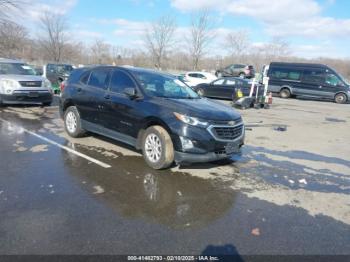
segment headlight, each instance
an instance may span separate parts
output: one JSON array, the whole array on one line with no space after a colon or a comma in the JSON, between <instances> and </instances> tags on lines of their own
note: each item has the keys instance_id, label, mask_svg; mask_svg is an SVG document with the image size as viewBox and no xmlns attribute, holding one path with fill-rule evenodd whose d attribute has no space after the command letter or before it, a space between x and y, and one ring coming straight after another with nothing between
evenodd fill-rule
<instances>
[{"instance_id":1,"label":"headlight","mask_svg":"<svg viewBox=\"0 0 350 262\"><path fill-rule=\"evenodd\" d=\"M50 89L52 88L51 83L48 79L45 79L43 82L43 87Z\"/></svg>"},{"instance_id":2,"label":"headlight","mask_svg":"<svg viewBox=\"0 0 350 262\"><path fill-rule=\"evenodd\" d=\"M194 126L206 127L208 126L208 122L202 121L199 119L195 117L192 117L181 114L174 112L174 114L176 118L184 123Z\"/></svg>"},{"instance_id":3,"label":"headlight","mask_svg":"<svg viewBox=\"0 0 350 262\"><path fill-rule=\"evenodd\" d=\"M20 88L20 86L19 82L14 80L8 79L2 79L4 80L0 80L0 86L4 94L12 94L12 93L16 88Z\"/></svg>"}]
</instances>

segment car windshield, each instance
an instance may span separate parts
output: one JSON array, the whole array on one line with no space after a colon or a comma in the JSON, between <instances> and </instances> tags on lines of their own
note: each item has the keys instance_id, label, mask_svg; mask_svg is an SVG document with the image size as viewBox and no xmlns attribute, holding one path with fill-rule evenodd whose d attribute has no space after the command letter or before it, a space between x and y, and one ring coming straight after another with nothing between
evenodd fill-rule
<instances>
[{"instance_id":1,"label":"car windshield","mask_svg":"<svg viewBox=\"0 0 350 262\"><path fill-rule=\"evenodd\" d=\"M73 71L73 67L71 65L63 64L58 65L50 64L52 65L48 65L48 69L53 72L62 73L60 74L69 73L72 71Z\"/></svg>"},{"instance_id":2,"label":"car windshield","mask_svg":"<svg viewBox=\"0 0 350 262\"><path fill-rule=\"evenodd\" d=\"M134 72L134 74L141 84L146 94L151 96L160 97L179 99L198 99L200 98L195 91L194 91L188 86L184 83L175 77L155 73L151 72Z\"/></svg>"},{"instance_id":3,"label":"car windshield","mask_svg":"<svg viewBox=\"0 0 350 262\"><path fill-rule=\"evenodd\" d=\"M350 84L349 80L340 74L338 72L338 74L342 81L346 83L348 85L350 85Z\"/></svg>"},{"instance_id":4,"label":"car windshield","mask_svg":"<svg viewBox=\"0 0 350 262\"><path fill-rule=\"evenodd\" d=\"M7 75L11 75L9 74L16 75L36 75L36 73L34 69L28 65L23 63L0 63L0 74Z\"/></svg>"}]
</instances>

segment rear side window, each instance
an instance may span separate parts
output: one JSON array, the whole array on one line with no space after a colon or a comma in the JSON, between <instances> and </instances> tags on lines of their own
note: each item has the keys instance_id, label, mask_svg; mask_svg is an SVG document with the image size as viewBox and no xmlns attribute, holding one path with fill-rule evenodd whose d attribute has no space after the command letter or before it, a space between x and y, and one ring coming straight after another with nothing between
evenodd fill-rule
<instances>
[{"instance_id":1,"label":"rear side window","mask_svg":"<svg viewBox=\"0 0 350 262\"><path fill-rule=\"evenodd\" d=\"M320 83L324 83L325 81L325 71L320 69L306 69L305 71L304 69L303 80L307 82L310 82L315 83L313 82Z\"/></svg>"},{"instance_id":2,"label":"rear side window","mask_svg":"<svg viewBox=\"0 0 350 262\"><path fill-rule=\"evenodd\" d=\"M113 92L119 93L123 93L125 88L135 88L135 85L132 79L125 73L121 71L118 70L113 72L110 84L110 90Z\"/></svg>"},{"instance_id":3,"label":"rear side window","mask_svg":"<svg viewBox=\"0 0 350 262\"><path fill-rule=\"evenodd\" d=\"M270 77L275 79L294 80L300 80L302 73L302 71L297 69L278 68L271 68L270 71Z\"/></svg>"},{"instance_id":4,"label":"rear side window","mask_svg":"<svg viewBox=\"0 0 350 262\"><path fill-rule=\"evenodd\" d=\"M80 79L80 82L84 84L87 84L90 76L90 73L92 72L88 71L84 73L83 73Z\"/></svg>"},{"instance_id":5,"label":"rear side window","mask_svg":"<svg viewBox=\"0 0 350 262\"><path fill-rule=\"evenodd\" d=\"M88 84L95 87L104 89L107 88L107 82L109 70L105 69L96 69L92 71L90 76L89 79Z\"/></svg>"}]
</instances>

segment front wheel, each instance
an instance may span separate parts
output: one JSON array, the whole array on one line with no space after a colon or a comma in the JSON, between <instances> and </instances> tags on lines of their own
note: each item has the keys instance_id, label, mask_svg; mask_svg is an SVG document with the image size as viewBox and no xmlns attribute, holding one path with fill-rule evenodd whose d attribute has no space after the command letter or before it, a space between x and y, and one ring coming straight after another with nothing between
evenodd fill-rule
<instances>
[{"instance_id":1,"label":"front wheel","mask_svg":"<svg viewBox=\"0 0 350 262\"><path fill-rule=\"evenodd\" d=\"M335 98L335 102L339 104L343 104L347 102L347 96L345 94L341 93L340 93L336 95Z\"/></svg>"},{"instance_id":2,"label":"front wheel","mask_svg":"<svg viewBox=\"0 0 350 262\"><path fill-rule=\"evenodd\" d=\"M83 136L85 134L85 130L83 129L81 125L81 121L79 113L76 107L74 106L69 106L65 112L64 117L65 130L69 135L70 136L75 138Z\"/></svg>"},{"instance_id":3,"label":"front wheel","mask_svg":"<svg viewBox=\"0 0 350 262\"><path fill-rule=\"evenodd\" d=\"M142 146L143 156L147 164L154 169L165 169L169 167L174 161L174 149L172 141L170 136L164 128L160 126L151 126L145 131L142 142Z\"/></svg>"}]
</instances>

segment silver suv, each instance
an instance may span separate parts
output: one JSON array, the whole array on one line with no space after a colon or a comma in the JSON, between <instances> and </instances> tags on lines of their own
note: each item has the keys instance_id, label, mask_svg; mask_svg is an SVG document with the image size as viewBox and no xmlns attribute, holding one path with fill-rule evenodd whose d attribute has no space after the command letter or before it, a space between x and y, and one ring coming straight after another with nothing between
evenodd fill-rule
<instances>
[{"instance_id":1,"label":"silver suv","mask_svg":"<svg viewBox=\"0 0 350 262\"><path fill-rule=\"evenodd\" d=\"M37 76L35 70L31 67L22 61L6 59L0 58L0 104L42 104L46 106L51 104L53 97L53 93L50 81L45 78L41 76Z\"/></svg>"}]
</instances>

